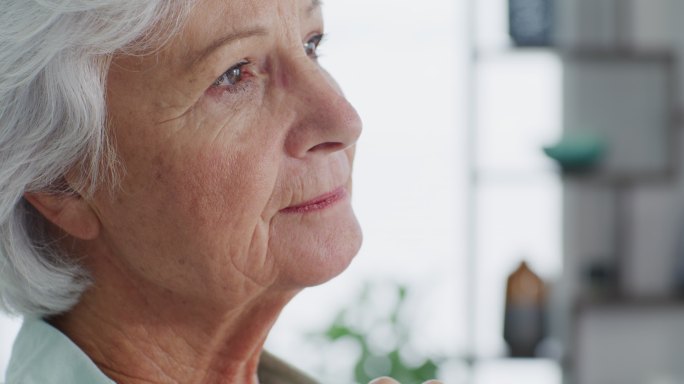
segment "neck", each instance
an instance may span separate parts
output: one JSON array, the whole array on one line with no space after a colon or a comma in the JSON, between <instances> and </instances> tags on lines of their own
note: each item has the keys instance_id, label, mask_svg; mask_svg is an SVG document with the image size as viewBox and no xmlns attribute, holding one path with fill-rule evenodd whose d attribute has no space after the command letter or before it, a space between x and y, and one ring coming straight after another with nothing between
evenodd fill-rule
<instances>
[{"instance_id":1,"label":"neck","mask_svg":"<svg viewBox=\"0 0 684 384\"><path fill-rule=\"evenodd\" d=\"M269 331L283 307L295 292L271 294L266 290L219 310L200 305L178 302L167 294L130 294L135 290L116 288L107 290L107 284L98 284L86 292L77 307L65 315L52 319L52 323L80 347L108 377L121 384L154 383L222 383L231 382L258 384L256 372L264 341Z\"/></svg>"}]
</instances>

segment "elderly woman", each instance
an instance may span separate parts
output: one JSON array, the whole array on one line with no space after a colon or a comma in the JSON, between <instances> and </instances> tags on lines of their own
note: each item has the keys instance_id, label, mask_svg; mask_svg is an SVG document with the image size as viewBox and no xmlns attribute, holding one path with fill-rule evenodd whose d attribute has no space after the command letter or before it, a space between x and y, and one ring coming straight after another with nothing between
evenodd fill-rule
<instances>
[{"instance_id":1,"label":"elderly woman","mask_svg":"<svg viewBox=\"0 0 684 384\"><path fill-rule=\"evenodd\" d=\"M26 316L15 345L7 376L7 383L308 383L313 381L261 350L264 340L284 305L301 289L324 282L346 269L361 244L361 233L350 204L352 159L361 128L359 117L317 60L317 49L324 33L319 0L8 0L0 3L0 303L7 311Z\"/></svg>"}]
</instances>

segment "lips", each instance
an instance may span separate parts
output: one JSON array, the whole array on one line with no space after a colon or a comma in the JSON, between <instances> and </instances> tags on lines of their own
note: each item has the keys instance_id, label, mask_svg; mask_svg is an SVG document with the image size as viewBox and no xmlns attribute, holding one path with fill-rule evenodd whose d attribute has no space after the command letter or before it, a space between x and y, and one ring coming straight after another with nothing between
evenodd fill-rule
<instances>
[{"instance_id":1,"label":"lips","mask_svg":"<svg viewBox=\"0 0 684 384\"><path fill-rule=\"evenodd\" d=\"M307 213L322 210L333 205L346 197L347 193L346 189L344 187L340 187L330 192L303 203L285 208L280 212L287 213Z\"/></svg>"}]
</instances>

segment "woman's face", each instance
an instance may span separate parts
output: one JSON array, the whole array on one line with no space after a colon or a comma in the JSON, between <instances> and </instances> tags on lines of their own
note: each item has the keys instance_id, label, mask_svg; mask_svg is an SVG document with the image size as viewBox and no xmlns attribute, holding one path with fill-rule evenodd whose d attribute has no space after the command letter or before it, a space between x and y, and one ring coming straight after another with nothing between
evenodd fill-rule
<instances>
[{"instance_id":1,"label":"woman's face","mask_svg":"<svg viewBox=\"0 0 684 384\"><path fill-rule=\"evenodd\" d=\"M125 172L120 188L112 193L102 190L91 203L102 224L100 242L108 267L114 266L137 286L154 286L196 299L216 299L256 292L264 288L293 289L324 282L342 271L360 248L361 233L350 204L352 162L355 143L361 131L361 120L328 73L316 62L316 48L323 32L323 21L318 0L254 0L246 1L200 0L185 26L160 52L144 57L123 56L115 58L108 79L108 102L111 132Z\"/></svg>"}]
</instances>

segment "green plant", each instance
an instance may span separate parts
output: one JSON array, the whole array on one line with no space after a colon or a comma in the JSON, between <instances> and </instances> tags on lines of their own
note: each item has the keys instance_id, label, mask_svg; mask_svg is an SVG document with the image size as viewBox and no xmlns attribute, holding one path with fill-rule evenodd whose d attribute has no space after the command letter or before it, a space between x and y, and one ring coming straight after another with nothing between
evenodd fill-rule
<instances>
[{"instance_id":1,"label":"green plant","mask_svg":"<svg viewBox=\"0 0 684 384\"><path fill-rule=\"evenodd\" d=\"M370 293L379 288L377 284L373 285L366 284L359 297L352 306L342 309L336 316L333 322L323 333L315 336L329 343L335 343L344 339L353 341L360 348L360 355L354 367L354 377L357 383L366 383L375 378L382 376L390 376L405 384L420 383L436 377L438 366L436 359L416 355L411 345L410 330L406 322L406 311L407 287L395 284L392 288L395 294L395 300L393 305L385 311L372 300ZM377 337L377 332L381 332L385 339Z\"/></svg>"}]
</instances>

